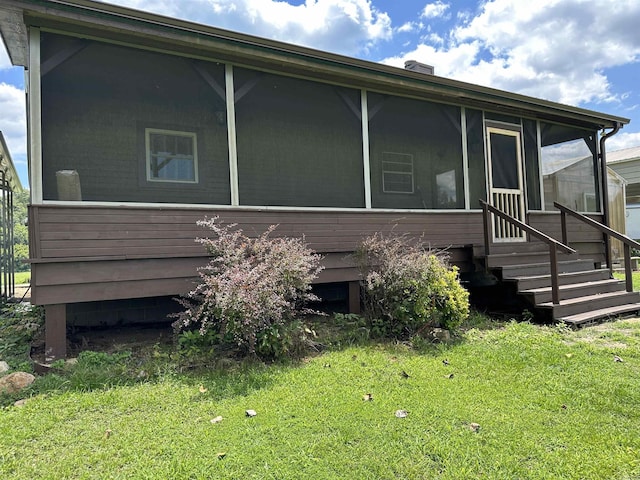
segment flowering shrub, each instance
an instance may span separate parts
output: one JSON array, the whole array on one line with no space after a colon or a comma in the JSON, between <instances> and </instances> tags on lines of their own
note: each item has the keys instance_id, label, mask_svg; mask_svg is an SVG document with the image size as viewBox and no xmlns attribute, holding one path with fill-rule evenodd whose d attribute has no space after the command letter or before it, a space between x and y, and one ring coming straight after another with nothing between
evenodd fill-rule
<instances>
[{"instance_id":1,"label":"flowering shrub","mask_svg":"<svg viewBox=\"0 0 640 480\"><path fill-rule=\"evenodd\" d=\"M249 238L234 224L222 224L215 218L199 221L198 225L209 229L214 234L209 238L200 238L196 240L205 246L211 256L209 263L198 271L202 282L184 298L177 299L186 309L177 316L174 327L177 331L197 326L202 335L215 331L221 344L231 340L248 353L268 357L284 356L293 342L291 337L297 330L292 324L296 314L309 312L305 307L306 302L318 300L310 291L311 283L322 269L320 265L320 256L312 252L301 239L269 237L277 226L272 226L258 238Z\"/></svg>"},{"instance_id":2,"label":"flowering shrub","mask_svg":"<svg viewBox=\"0 0 640 480\"><path fill-rule=\"evenodd\" d=\"M456 266L450 267L442 253L426 250L405 237L395 236L385 237L377 234L364 240L356 255L363 280L365 313L373 333L398 338L407 338L428 328L438 327L453 330L468 317L469 312L468 291L460 284Z\"/></svg>"}]
</instances>

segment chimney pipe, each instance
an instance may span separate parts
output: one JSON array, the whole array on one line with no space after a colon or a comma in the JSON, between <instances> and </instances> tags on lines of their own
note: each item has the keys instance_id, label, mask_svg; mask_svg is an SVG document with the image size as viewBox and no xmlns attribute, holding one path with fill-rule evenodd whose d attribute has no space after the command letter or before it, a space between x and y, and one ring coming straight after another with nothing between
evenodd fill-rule
<instances>
[{"instance_id":1,"label":"chimney pipe","mask_svg":"<svg viewBox=\"0 0 640 480\"><path fill-rule=\"evenodd\" d=\"M434 68L433 66L418 62L415 60L406 60L405 63L405 69L423 74L434 75Z\"/></svg>"}]
</instances>

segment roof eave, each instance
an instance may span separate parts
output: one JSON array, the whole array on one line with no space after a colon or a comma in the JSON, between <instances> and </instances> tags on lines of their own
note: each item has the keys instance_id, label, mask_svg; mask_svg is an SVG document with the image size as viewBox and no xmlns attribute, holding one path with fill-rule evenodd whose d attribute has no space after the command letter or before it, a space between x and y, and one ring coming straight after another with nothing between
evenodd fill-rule
<instances>
[{"instance_id":1,"label":"roof eave","mask_svg":"<svg viewBox=\"0 0 640 480\"><path fill-rule=\"evenodd\" d=\"M377 85L400 89L404 92L428 93L456 103L483 108L491 106L506 113L527 114L534 117L571 119L585 125L601 128L612 128L615 124L624 125L629 123L629 119L487 87L467 83L443 77L422 74L396 67L254 36L123 7L90 0L6 0L15 10L20 6L32 22L39 20L63 21L78 25L99 25L112 32L119 30L130 35L151 38L155 31L156 41L169 42L179 36L185 42L185 36L191 37L191 47L195 49L212 50L212 42L220 51L225 48L237 55L244 55L249 59L260 59L281 67L294 68L308 68L312 65L317 74L330 73L335 76L342 75L346 78L358 77L373 88ZM15 53L11 60L18 65L24 59ZM20 34L26 41L26 30ZM14 43L14 49L19 49L21 45Z\"/></svg>"}]
</instances>

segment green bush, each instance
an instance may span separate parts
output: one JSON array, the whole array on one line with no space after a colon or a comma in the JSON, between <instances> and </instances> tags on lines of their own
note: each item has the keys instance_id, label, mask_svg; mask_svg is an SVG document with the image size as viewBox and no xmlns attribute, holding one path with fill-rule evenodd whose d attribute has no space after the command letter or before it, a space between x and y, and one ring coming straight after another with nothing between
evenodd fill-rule
<instances>
[{"instance_id":1,"label":"green bush","mask_svg":"<svg viewBox=\"0 0 640 480\"><path fill-rule=\"evenodd\" d=\"M312 312L304 307L307 302L319 299L311 293L311 283L321 270L320 257L307 247L302 239L282 238L270 238L274 225L256 239L248 237L234 224L224 225L217 221L217 217L197 223L211 231L212 237L197 240L207 248L211 258L208 265L200 269L201 282L187 297L178 300L186 309L175 316L179 319L173 324L177 331L187 331L197 329L201 335L210 335L214 342L222 346L234 343L242 353L271 359L288 356L303 335L295 323L297 315ZM199 344L188 334L182 337L182 350L190 350L192 357ZM208 340L204 346L210 348Z\"/></svg>"},{"instance_id":2,"label":"green bush","mask_svg":"<svg viewBox=\"0 0 640 480\"><path fill-rule=\"evenodd\" d=\"M435 327L454 330L468 317L469 311L468 292L460 284L456 266L448 265L444 254L427 249L405 237L396 235L385 237L378 233L363 242L356 255L361 274L366 317L370 324L372 335L406 339Z\"/></svg>"}]
</instances>

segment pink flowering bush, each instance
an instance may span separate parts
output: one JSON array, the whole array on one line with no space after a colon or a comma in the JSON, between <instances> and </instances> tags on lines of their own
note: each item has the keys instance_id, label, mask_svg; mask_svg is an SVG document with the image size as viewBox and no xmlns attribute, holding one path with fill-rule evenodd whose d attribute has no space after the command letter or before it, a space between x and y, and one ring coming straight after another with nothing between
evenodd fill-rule
<instances>
[{"instance_id":1,"label":"pink flowering bush","mask_svg":"<svg viewBox=\"0 0 640 480\"><path fill-rule=\"evenodd\" d=\"M407 338L431 328L456 329L468 316L469 312L468 291L460 284L456 267L448 265L444 254L423 248L421 245L403 236L394 236L384 237L379 233L364 240L356 255L362 278L365 314L373 333L382 336L398 338Z\"/></svg>"},{"instance_id":2,"label":"pink flowering bush","mask_svg":"<svg viewBox=\"0 0 640 480\"><path fill-rule=\"evenodd\" d=\"M311 292L311 284L321 270L320 257L307 247L303 239L285 238L270 238L276 226L272 226L258 238L250 238L233 224L222 224L216 217L199 221L197 225L210 229L212 236L195 240L205 246L211 256L209 263L198 271L202 282L185 297L178 300L186 310L176 315L175 330L198 328L201 334L210 337L212 331L220 344L232 341L246 353L272 358L284 356L288 353L294 340L295 328L294 321L297 315L310 312L305 306L308 302L318 300Z\"/></svg>"}]
</instances>

